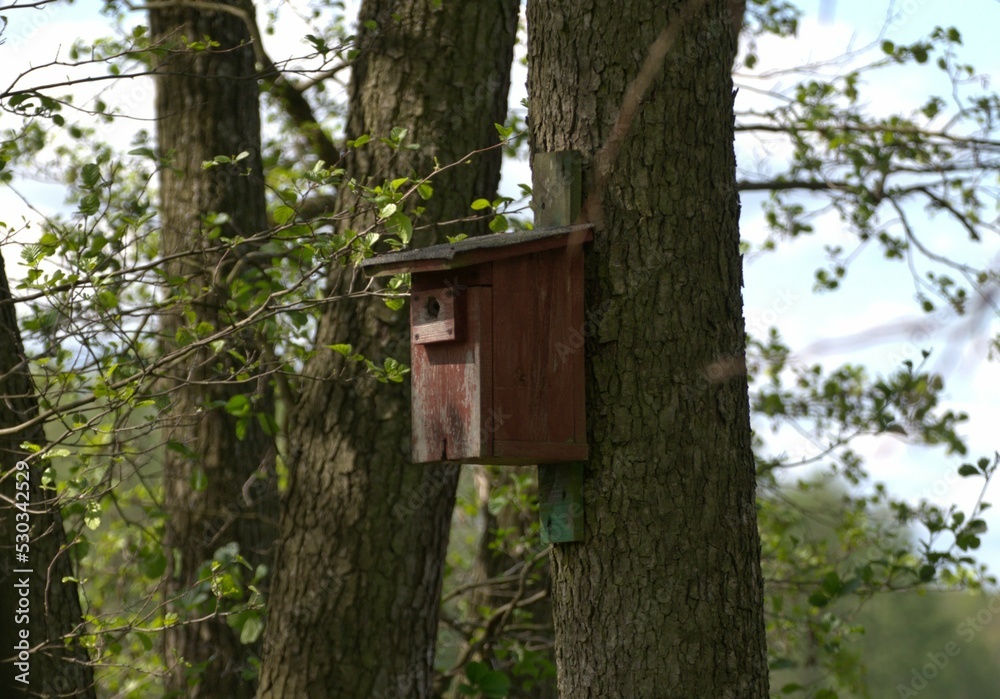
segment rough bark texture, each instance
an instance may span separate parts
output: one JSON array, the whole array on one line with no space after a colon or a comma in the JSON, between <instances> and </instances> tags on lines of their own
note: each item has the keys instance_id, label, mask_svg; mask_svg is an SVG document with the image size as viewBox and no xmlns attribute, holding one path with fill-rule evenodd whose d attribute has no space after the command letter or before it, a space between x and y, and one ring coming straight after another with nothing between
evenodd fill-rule
<instances>
[{"instance_id":1,"label":"rough bark texture","mask_svg":"<svg viewBox=\"0 0 1000 699\"><path fill-rule=\"evenodd\" d=\"M81 631L82 618L77 586L74 582L63 582L63 578L75 575L59 508L51 499L51 492L40 489L41 470L20 445L25 442L43 445L45 441L43 424L0 435L0 546L0 694L4 697L35 696L61 696L94 697L93 678L86 651L76 643L64 646L63 636ZM15 428L38 415L38 401L26 359L4 264L0 256L0 430ZM12 664L23 629L28 631L30 650L28 684L13 679L25 670ZM17 488L16 465L21 460L30 460L27 510L17 508L15 502L24 505L24 491ZM28 548L25 561L15 558L18 526L26 522L30 525ZM23 590L27 590L28 610L20 605ZM15 613L26 612L27 620L16 618ZM14 570L31 570L25 574Z\"/></svg>"},{"instance_id":2,"label":"rough bark texture","mask_svg":"<svg viewBox=\"0 0 1000 699\"><path fill-rule=\"evenodd\" d=\"M317 697L426 697L431 689L439 594L458 471L457 466L410 466L408 385L378 384L353 367L345 368L350 381L308 383L290 420L291 476L285 501L259 697L270 699ZM347 173L362 182L380 183L385 177L426 176L437 162L448 165L474 150L498 143L494 122L504 122L518 4L515 0L444 2L439 8L426 0L367 0L362 7L358 24L374 19L378 28L363 31L350 85L348 139L370 133L373 142L346 157ZM367 302L330 305L321 320L317 347L346 341L379 364L384 354L408 360L408 309L392 313L378 298ZM494 195L498 184L500 152L495 150L437 175L421 223L432 223L467 216L472 199ZM420 150L391 151L377 141L394 127L409 128L408 142L420 144ZM340 370L339 354L325 353L307 369L312 376L329 377ZM343 288L351 279L333 270L330 288ZM419 237L424 244L442 233L434 227ZM343 208L357 203L347 192L339 200ZM462 227L465 233L483 232L483 225ZM366 220L354 219L352 228L362 228Z\"/></svg>"},{"instance_id":3,"label":"rough bark texture","mask_svg":"<svg viewBox=\"0 0 1000 699\"><path fill-rule=\"evenodd\" d=\"M620 151L600 178L595 176L594 157L609 139L627 89L661 31L692 4L680 1L634 0L616 3L534 0L528 5L530 118L534 152L575 149L591 160L584 177L585 209L598 226L587 264L589 441L592 451L585 484L586 541L557 546L552 556L559 687L562 698L763 698L769 695L746 380L743 373L744 341L733 130L732 61L736 43L726 0L707 0L694 11L637 109Z\"/></svg>"},{"instance_id":4,"label":"rough bark texture","mask_svg":"<svg viewBox=\"0 0 1000 699\"><path fill-rule=\"evenodd\" d=\"M158 147L169 164L161 170L162 254L190 253L166 265L177 303L162 319L164 349L177 348L176 330L205 322L220 330L239 320L239 315L226 313L227 274L254 283L254 267L234 271L241 247L223 253L206 250L221 241L209 237L205 217L213 213L227 214L230 221L222 226L222 236L254 236L267 228L260 150L259 89L254 77L254 56L244 20L231 14L173 6L150 11L152 38L176 44L157 66ZM256 418L250 420L244 439L237 438L236 417L217 407L239 393L250 396L253 412L273 412L272 392L256 366L247 368L249 379L233 381L244 365L229 354L208 349L194 353L165 380L173 392L168 440L184 448L168 448L164 474L168 556L168 596L186 595L176 604L182 619L209 616L208 620L176 626L165 634L165 658L173 668L167 688L186 697L253 697L256 683L242 678L249 659L260 651L240 644L239 633L228 626L224 617L212 615L217 609L203 566L218 548L235 541L250 565L270 564L277 519L276 484L273 476L274 444ZM251 364L260 359L261 339L244 330L228 338L226 347L246 356ZM218 155L235 156L244 151L250 156L235 165L204 169L202 163ZM221 44L207 51L188 51L182 43L208 37ZM203 603L187 606L196 588L209 599Z\"/></svg>"}]
</instances>

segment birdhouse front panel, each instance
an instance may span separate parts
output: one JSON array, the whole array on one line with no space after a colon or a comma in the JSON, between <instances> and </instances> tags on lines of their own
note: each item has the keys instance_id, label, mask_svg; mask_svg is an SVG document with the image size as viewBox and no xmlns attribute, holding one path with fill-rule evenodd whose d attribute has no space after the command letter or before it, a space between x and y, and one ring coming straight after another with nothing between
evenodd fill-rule
<instances>
[{"instance_id":1,"label":"birdhouse front panel","mask_svg":"<svg viewBox=\"0 0 1000 699\"><path fill-rule=\"evenodd\" d=\"M492 433L481 428L492 407L492 288L480 284L481 276L451 274L450 280L437 273L415 276L411 290L412 459L417 463L441 461L465 461L487 456L492 452ZM442 298L447 300L441 307L450 309L452 316L444 325L430 315Z\"/></svg>"}]
</instances>

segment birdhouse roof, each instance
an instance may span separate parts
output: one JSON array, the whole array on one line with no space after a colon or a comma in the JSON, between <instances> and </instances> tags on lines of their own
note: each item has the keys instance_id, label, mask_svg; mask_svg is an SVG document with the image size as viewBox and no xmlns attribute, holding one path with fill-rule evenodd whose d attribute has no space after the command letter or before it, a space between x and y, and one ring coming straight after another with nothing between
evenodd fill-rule
<instances>
[{"instance_id":1,"label":"birdhouse roof","mask_svg":"<svg viewBox=\"0 0 1000 699\"><path fill-rule=\"evenodd\" d=\"M446 270L563 247L583 244L593 239L593 224L588 223L570 226L484 235L467 238L462 241L377 255L359 263L369 276L381 276L409 272L429 272Z\"/></svg>"}]
</instances>

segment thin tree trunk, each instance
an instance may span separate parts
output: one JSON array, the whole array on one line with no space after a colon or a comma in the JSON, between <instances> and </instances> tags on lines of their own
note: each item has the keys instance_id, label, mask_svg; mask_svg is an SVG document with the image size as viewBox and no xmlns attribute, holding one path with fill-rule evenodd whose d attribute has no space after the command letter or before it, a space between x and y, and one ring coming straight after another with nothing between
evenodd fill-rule
<instances>
[{"instance_id":1,"label":"thin tree trunk","mask_svg":"<svg viewBox=\"0 0 1000 699\"><path fill-rule=\"evenodd\" d=\"M5 697L32 696L94 697L93 676L87 653L75 638L67 646L62 639L70 633L82 633L82 616L78 589L58 503L52 499L52 491L41 490L41 468L21 446L24 442L45 445L44 426L37 425L0 436L0 589L0 694ZM15 428L38 415L38 400L25 354L2 256L0 256L0 429ZM29 649L26 667L24 658L22 645Z\"/></svg>"},{"instance_id":2,"label":"thin tree trunk","mask_svg":"<svg viewBox=\"0 0 1000 699\"><path fill-rule=\"evenodd\" d=\"M532 0L528 6L530 119L534 152L576 149L591 161L584 175L585 211L596 225L594 244L587 256L587 304L594 333L587 339L588 440L592 450L584 486L586 539L582 544L556 545L553 555L553 586L560 696L564 699L695 697L763 699L769 695L746 379L743 371L744 339L733 130L733 91L730 71L735 50L734 27L725 0L628 0L616 3L579 3L568 0ZM684 25L674 46L653 67L648 92L625 96L668 22Z\"/></svg>"},{"instance_id":3,"label":"thin tree trunk","mask_svg":"<svg viewBox=\"0 0 1000 699\"><path fill-rule=\"evenodd\" d=\"M338 355L325 351L306 370L315 377L346 376L347 381L313 381L307 385L290 419L291 471L282 524L259 697L269 699L317 697L427 697L431 689L439 594L458 471L456 466L410 466L408 384L378 384L355 367L342 367ZM446 2L369 0L362 5L358 24L376 22L363 31L350 85L348 139L370 133L371 143L347 155L347 175L361 182L380 183L383 177L423 176L476 150L498 143L494 122L504 122L518 6L516 0ZM378 364L386 354L408 362L408 310L392 312L379 300L332 304L321 319L317 347L346 342ZM500 152L495 149L436 176L421 224L469 216L472 199L493 196L498 185ZM408 128L407 143L419 144L419 150L391 150L378 141L395 127ZM352 275L332 271L331 289L345 289ZM421 244L441 238L442 232L435 226L419 236ZM341 210L358 204L346 190L340 196ZM485 227L476 223L450 232L480 233ZM359 215L350 225L357 231L371 221Z\"/></svg>"},{"instance_id":4,"label":"thin tree trunk","mask_svg":"<svg viewBox=\"0 0 1000 699\"><path fill-rule=\"evenodd\" d=\"M475 479L479 507L483 517L480 540L473 568L473 582L484 582L501 577L528 564L541 553L537 537L532 538L529 532L533 525L537 526L538 514L508 503L496 513L490 511L489 500L498 488L514 488L512 469L521 467L483 466L476 468ZM523 643L525 648L537 654L538 659L554 665L551 595L518 610L530 618L519 618L521 623L529 622L534 629L515 633L501 626L482 645L483 651L475 659L484 659L497 669L506 671L511 680L511 697L530 697L534 699L556 699L558 695L554 676L519 675L511 670L518 657L512 654L499 662L494 651L504 641ZM521 581L474 588L469 595L472 609L489 611L511 602ZM551 586L547 560L541 560L543 567L530 576L532 590L522 595L529 598ZM495 546L498 538L513 542L522 542L519 546L499 551ZM537 499L537 487L532 487L526 496ZM483 619L489 629L491 618Z\"/></svg>"},{"instance_id":5,"label":"thin tree trunk","mask_svg":"<svg viewBox=\"0 0 1000 699\"><path fill-rule=\"evenodd\" d=\"M256 414L273 415L272 393L260 365L262 340L251 331L231 336L222 352L207 348L196 353L166 381L173 392L164 475L168 557L168 595L181 596L175 607L183 620L208 616L206 620L174 626L165 633L165 660L172 668L167 689L186 697L254 697L257 682L244 677L257 650L240 642L239 632L229 627L211 590L206 563L220 547L235 541L242 556L254 567L270 563L277 519L276 482L273 477L274 443ZM255 77L254 54L244 18L227 13L187 8L180 4L149 11L153 39L175 44L156 66L158 150L168 163L161 171L162 254L190 253L167 264L174 304L162 318L164 347L183 346L184 327L196 333L199 322L219 331L239 319L239 311L227 311L229 274L252 284L256 279L253 267L233 272L241 247L222 253L205 251L228 236L251 237L267 229L260 151L259 89ZM220 155L232 157L244 152L249 155L235 164L205 169L202 163ZM228 412L222 405L239 408L241 394L250 399L242 437L236 431L240 408ZM189 50L185 44L206 37L220 44L205 51ZM219 238L210 234L214 214L226 214ZM246 582L254 573L242 570ZM207 600L191 602L199 593ZM234 380L241 371L249 378Z\"/></svg>"}]
</instances>

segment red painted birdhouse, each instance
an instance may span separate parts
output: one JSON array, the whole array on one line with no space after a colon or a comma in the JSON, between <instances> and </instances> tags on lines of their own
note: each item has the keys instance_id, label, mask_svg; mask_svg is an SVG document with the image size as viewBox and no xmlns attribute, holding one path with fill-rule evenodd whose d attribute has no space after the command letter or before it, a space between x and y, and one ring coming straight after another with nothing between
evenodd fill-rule
<instances>
[{"instance_id":1,"label":"red painted birdhouse","mask_svg":"<svg viewBox=\"0 0 1000 699\"><path fill-rule=\"evenodd\" d=\"M372 277L407 272L411 275L412 460L417 463L442 461L513 465L585 460L589 454L585 436L583 262L583 244L593 238L590 224L469 238L460 242L376 256L361 263Z\"/></svg>"}]
</instances>

